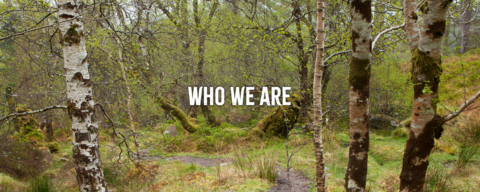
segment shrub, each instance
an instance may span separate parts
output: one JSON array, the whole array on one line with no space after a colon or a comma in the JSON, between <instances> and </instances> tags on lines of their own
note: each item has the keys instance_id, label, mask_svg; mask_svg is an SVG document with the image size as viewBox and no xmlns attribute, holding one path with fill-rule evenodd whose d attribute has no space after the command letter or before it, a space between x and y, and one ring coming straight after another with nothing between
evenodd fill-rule
<instances>
[{"instance_id":1,"label":"shrub","mask_svg":"<svg viewBox=\"0 0 480 192\"><path fill-rule=\"evenodd\" d=\"M50 192L52 188L52 183L50 179L51 178L41 176L40 177L36 177L31 179L30 182L30 186L29 190L26 191L30 192Z\"/></svg>"},{"instance_id":2,"label":"shrub","mask_svg":"<svg viewBox=\"0 0 480 192\"><path fill-rule=\"evenodd\" d=\"M457 124L454 128L452 136L455 140L463 146L478 146L480 143L480 118L476 117L461 117L461 118L457 123Z\"/></svg>"},{"instance_id":3,"label":"shrub","mask_svg":"<svg viewBox=\"0 0 480 192\"><path fill-rule=\"evenodd\" d=\"M259 150L261 151L254 154L250 154L243 152L235 153L233 161L233 166L241 172L244 177L247 177L250 173L260 178L265 179L272 183L275 183L277 177L276 168L276 161L277 155L270 153L266 150Z\"/></svg>"},{"instance_id":4,"label":"shrub","mask_svg":"<svg viewBox=\"0 0 480 192\"><path fill-rule=\"evenodd\" d=\"M26 186L21 182L9 176L2 173L0 173L0 191L6 191L4 192L11 191L26 191Z\"/></svg>"},{"instance_id":5,"label":"shrub","mask_svg":"<svg viewBox=\"0 0 480 192\"><path fill-rule=\"evenodd\" d=\"M4 139L5 140L0 140L0 171L11 175L15 177L20 178L36 177L46 169L47 165L43 160L47 158L48 151L47 153L40 150L27 142Z\"/></svg>"},{"instance_id":6,"label":"shrub","mask_svg":"<svg viewBox=\"0 0 480 192\"><path fill-rule=\"evenodd\" d=\"M245 179L249 173L250 173L252 168L253 162L252 156L248 155L248 153L242 152L236 152L234 155L233 160L233 164L235 168L239 170L242 174Z\"/></svg>"},{"instance_id":7,"label":"shrub","mask_svg":"<svg viewBox=\"0 0 480 192\"><path fill-rule=\"evenodd\" d=\"M400 127L396 128L392 133L392 136L395 137L408 137L409 133L409 129L404 127Z\"/></svg>"},{"instance_id":8,"label":"shrub","mask_svg":"<svg viewBox=\"0 0 480 192\"><path fill-rule=\"evenodd\" d=\"M51 142L50 144L49 142L47 146L51 153L55 153L59 151L60 150L60 146L59 144L55 142Z\"/></svg>"},{"instance_id":9,"label":"shrub","mask_svg":"<svg viewBox=\"0 0 480 192\"><path fill-rule=\"evenodd\" d=\"M458 155L457 161L457 165L461 166L469 162L469 161L478 151L478 149L472 146L461 146Z\"/></svg>"}]
</instances>

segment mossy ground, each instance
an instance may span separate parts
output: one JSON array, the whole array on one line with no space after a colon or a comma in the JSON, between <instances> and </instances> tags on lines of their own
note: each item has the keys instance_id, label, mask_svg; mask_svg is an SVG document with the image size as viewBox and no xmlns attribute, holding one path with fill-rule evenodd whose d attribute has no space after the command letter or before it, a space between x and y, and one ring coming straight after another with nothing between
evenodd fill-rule
<instances>
[{"instance_id":1,"label":"mossy ground","mask_svg":"<svg viewBox=\"0 0 480 192\"><path fill-rule=\"evenodd\" d=\"M122 164L114 168L118 150L109 139L107 132L101 132L101 149L104 172L109 188L118 191L223 191L266 191L274 184L251 174L245 177L240 170L231 164L223 166L203 167L197 165L182 163L178 161L166 161L159 158L142 161L142 165L154 175L139 170L131 163ZM285 147L285 140L274 137L263 139L254 138L244 131L224 123L220 128L204 128L203 132L199 130L198 135L181 132L176 138L159 134L163 126L148 130L139 130L152 144L157 143L156 147L141 145L142 149L150 149L147 155L151 157L190 156L205 158L217 158L232 159L240 151L253 155L262 152L277 154L276 160L279 165L285 168L287 161ZM371 145L369 154L367 190L372 191L385 191L398 190L403 153L407 138L392 136L392 131L372 131L371 136ZM454 164L457 158L455 149L449 149L448 145L455 146L454 142L448 134L451 127L446 127L446 135L437 141L438 146L429 158L430 162L429 171L438 170L442 177L448 178L449 190L456 191L473 191L480 186L480 154L475 155L470 162L461 167ZM329 191L344 191L343 186L345 170L347 163L349 137L347 127L342 127L334 131L328 130L324 131L325 146L326 180ZM62 191L77 191L74 167L71 161L71 144L68 138L58 139L59 151L55 154L48 170L43 175L53 178L53 187ZM298 134L290 138L289 147L290 153L295 149L301 149L290 161L290 166L296 171L301 171L305 176L313 181L315 174L315 162L312 141L308 135ZM28 182L12 179L2 174L2 187L13 185L18 185L22 190L28 188ZM207 147L209 141L208 137L212 137L216 142ZM67 158L69 162L60 162L57 158ZM167 148L175 146L177 150L170 150ZM230 137L223 141L221 137ZM203 124L202 119L199 124Z\"/></svg>"}]
</instances>

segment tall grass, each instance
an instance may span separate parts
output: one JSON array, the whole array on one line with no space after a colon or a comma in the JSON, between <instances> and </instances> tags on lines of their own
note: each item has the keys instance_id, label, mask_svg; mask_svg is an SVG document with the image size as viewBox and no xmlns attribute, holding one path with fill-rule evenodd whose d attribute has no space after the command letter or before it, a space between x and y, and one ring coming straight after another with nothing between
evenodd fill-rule
<instances>
[{"instance_id":1,"label":"tall grass","mask_svg":"<svg viewBox=\"0 0 480 192\"><path fill-rule=\"evenodd\" d=\"M428 170L425 182L424 189L425 192L431 192L448 191L449 181L450 183L449 177L446 176L446 172L442 169L437 168L433 167L433 168Z\"/></svg>"},{"instance_id":2,"label":"tall grass","mask_svg":"<svg viewBox=\"0 0 480 192\"><path fill-rule=\"evenodd\" d=\"M50 179L51 178L39 176L41 177L36 177L31 179L30 182L30 186L29 190L26 191L31 192L50 192L52 188L52 184Z\"/></svg>"},{"instance_id":3,"label":"tall grass","mask_svg":"<svg viewBox=\"0 0 480 192\"><path fill-rule=\"evenodd\" d=\"M242 176L245 178L251 175L267 180L273 184L276 180L277 176L276 169L276 164L275 162L277 157L276 154L269 153L268 150L259 150L258 152L250 154L244 151L238 152L234 154L233 163L234 167L241 172Z\"/></svg>"},{"instance_id":4,"label":"tall grass","mask_svg":"<svg viewBox=\"0 0 480 192\"><path fill-rule=\"evenodd\" d=\"M456 160L457 165L461 166L469 162L472 157L478 152L478 149L473 146L461 146L458 155L457 162Z\"/></svg>"}]
</instances>

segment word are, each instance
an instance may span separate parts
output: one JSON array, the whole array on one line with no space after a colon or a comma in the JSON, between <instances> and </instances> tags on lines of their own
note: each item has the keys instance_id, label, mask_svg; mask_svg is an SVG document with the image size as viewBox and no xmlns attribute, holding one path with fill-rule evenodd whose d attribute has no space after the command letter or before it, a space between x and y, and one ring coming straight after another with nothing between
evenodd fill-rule
<instances>
[{"instance_id":1,"label":"word are","mask_svg":"<svg viewBox=\"0 0 480 192\"><path fill-rule=\"evenodd\" d=\"M205 105L225 105L225 89L222 87L188 87L189 97L189 101L190 105L201 105L202 103ZM270 87L263 87L260 98L259 105L265 105L269 106L280 105L291 105L291 102L287 102L287 98L291 96L286 92L291 90L291 87ZM254 93L258 93L256 92L254 87L230 87L230 90L232 105L244 105L244 103L248 106L252 106L256 103L251 100L255 97Z\"/></svg>"}]
</instances>

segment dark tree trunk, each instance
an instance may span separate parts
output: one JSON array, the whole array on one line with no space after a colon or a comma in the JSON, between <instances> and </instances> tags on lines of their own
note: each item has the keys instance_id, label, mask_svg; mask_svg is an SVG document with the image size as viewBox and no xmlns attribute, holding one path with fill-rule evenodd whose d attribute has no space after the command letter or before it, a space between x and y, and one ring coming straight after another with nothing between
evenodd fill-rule
<instances>
[{"instance_id":1,"label":"dark tree trunk","mask_svg":"<svg viewBox=\"0 0 480 192\"><path fill-rule=\"evenodd\" d=\"M349 81L350 136L349 159L345 179L345 185L346 191L352 192L365 191L368 165L369 133L369 114L368 110L369 100L369 86L371 70L370 62L371 58L372 27L371 22L372 17L370 0L350 0L350 10L352 18L352 57L350 61Z\"/></svg>"},{"instance_id":2,"label":"dark tree trunk","mask_svg":"<svg viewBox=\"0 0 480 192\"><path fill-rule=\"evenodd\" d=\"M461 49L460 47L459 53L462 54L468 51L469 41L468 43L469 35L469 30L470 24L469 22L472 16L472 11L473 10L469 9L467 10L466 10L462 17L461 32L460 43ZM462 4L464 4L464 6L462 7L467 7L470 2L469 0L464 0Z\"/></svg>"}]
</instances>

